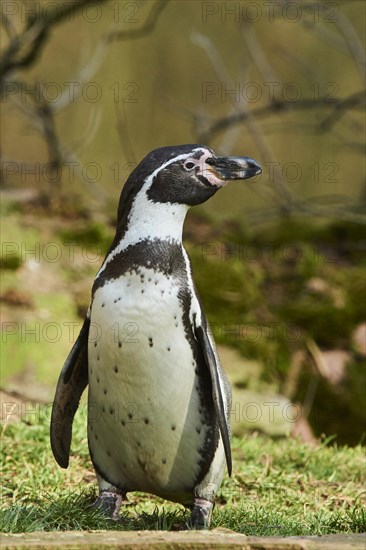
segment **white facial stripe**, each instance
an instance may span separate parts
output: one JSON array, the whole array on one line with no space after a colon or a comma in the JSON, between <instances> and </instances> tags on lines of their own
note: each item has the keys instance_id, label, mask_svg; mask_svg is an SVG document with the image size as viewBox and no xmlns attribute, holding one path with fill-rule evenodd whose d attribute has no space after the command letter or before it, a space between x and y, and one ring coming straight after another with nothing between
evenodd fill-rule
<instances>
[{"instance_id":1,"label":"white facial stripe","mask_svg":"<svg viewBox=\"0 0 366 550\"><path fill-rule=\"evenodd\" d=\"M196 151L203 151L205 150L201 148L197 148L192 150L192 152L176 156L176 157L167 161L161 166L154 171L147 179L145 185L144 183L143 189L149 189L154 179L159 172L164 169L171 164L172 164L180 160L184 160L187 159L192 156L192 154ZM204 156L207 159L211 154L212 153L207 153L200 157L201 160ZM196 162L196 159L192 159L195 160Z\"/></svg>"},{"instance_id":2,"label":"white facial stripe","mask_svg":"<svg viewBox=\"0 0 366 550\"><path fill-rule=\"evenodd\" d=\"M172 242L176 241L180 242L182 235L182 226L189 206L178 203L160 203L152 201L148 198L147 193L152 184L154 179L159 172L171 164L175 162L189 158L194 151L205 151L201 148L196 148L191 153L179 155L167 161L146 178L144 185L134 199L128 219L128 228L122 240L109 255L100 269L97 276L101 274L109 262L120 252L125 249L130 245L140 242L145 239L153 240L158 239ZM211 153L204 153L206 159ZM157 224L158 219L161 223Z\"/></svg>"}]
</instances>

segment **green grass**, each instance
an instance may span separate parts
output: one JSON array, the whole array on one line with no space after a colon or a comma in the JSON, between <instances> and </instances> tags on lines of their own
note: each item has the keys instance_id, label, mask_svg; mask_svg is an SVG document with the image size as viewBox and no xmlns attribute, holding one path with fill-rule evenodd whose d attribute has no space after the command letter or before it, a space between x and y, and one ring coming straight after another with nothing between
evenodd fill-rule
<instances>
[{"instance_id":1,"label":"green grass","mask_svg":"<svg viewBox=\"0 0 366 550\"><path fill-rule=\"evenodd\" d=\"M340 447L326 441L314 449L292 439L272 439L257 435L249 435L243 439L233 439L234 470L233 477L225 479L218 495L212 525L224 527L250 535L298 535L361 532L366 531L365 502L365 449L360 446L354 448ZM26 421L6 425L2 432L1 476L2 482L2 501L0 513L0 532L27 532L39 530L97 529L171 529L188 515L184 508L148 495L136 493L130 495L130 504L123 509L119 523L102 518L90 507L96 496L96 485L87 450L85 419L78 413L75 425L72 459L68 470L59 469L50 452L48 438L49 411L38 415L39 421L35 422L36 415L28 414Z\"/></svg>"}]
</instances>

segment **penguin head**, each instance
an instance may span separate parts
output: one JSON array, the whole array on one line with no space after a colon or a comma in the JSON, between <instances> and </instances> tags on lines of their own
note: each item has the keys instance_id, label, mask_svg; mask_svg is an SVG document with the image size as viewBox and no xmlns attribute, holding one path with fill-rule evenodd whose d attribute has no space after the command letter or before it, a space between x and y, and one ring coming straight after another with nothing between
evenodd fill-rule
<instances>
[{"instance_id":1,"label":"penguin head","mask_svg":"<svg viewBox=\"0 0 366 550\"><path fill-rule=\"evenodd\" d=\"M187 205L187 207L200 204L205 202L230 180L241 180L249 178L261 173L262 169L258 162L248 157L218 157L210 147L195 144L161 147L150 152L131 173L121 193L118 217L140 192L143 192L148 200L155 203L166 203Z\"/></svg>"}]
</instances>

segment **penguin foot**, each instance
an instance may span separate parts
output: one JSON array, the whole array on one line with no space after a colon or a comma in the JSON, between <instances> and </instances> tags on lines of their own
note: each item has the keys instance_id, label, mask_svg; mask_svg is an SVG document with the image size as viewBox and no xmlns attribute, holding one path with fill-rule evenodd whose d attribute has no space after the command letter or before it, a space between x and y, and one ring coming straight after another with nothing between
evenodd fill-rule
<instances>
[{"instance_id":1,"label":"penguin foot","mask_svg":"<svg viewBox=\"0 0 366 550\"><path fill-rule=\"evenodd\" d=\"M99 496L93 505L93 508L97 509L102 515L113 520L118 521L119 519L119 512L124 496L120 493L113 492L109 491L101 491Z\"/></svg>"},{"instance_id":2,"label":"penguin foot","mask_svg":"<svg viewBox=\"0 0 366 550\"><path fill-rule=\"evenodd\" d=\"M196 498L194 503L190 517L186 523L186 529L208 529L210 525L212 512L214 504L208 500L200 498Z\"/></svg>"}]
</instances>

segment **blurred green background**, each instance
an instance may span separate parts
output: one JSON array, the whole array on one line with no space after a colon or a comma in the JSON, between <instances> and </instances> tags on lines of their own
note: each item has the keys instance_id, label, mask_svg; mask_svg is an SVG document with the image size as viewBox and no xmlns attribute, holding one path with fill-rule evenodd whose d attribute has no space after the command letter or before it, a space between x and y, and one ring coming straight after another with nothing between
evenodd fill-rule
<instances>
[{"instance_id":1,"label":"blurred green background","mask_svg":"<svg viewBox=\"0 0 366 550\"><path fill-rule=\"evenodd\" d=\"M364 140L365 36L365 3L356 1L314 2L119 1L90 2L53 25L64 3L3 1L2 12L4 31L1 38L3 57L15 66L2 74L2 201L1 297L2 317L1 385L5 404L13 399L47 402L52 400L55 382L87 309L92 281L113 236L116 206L121 189L132 168L151 150L162 145L199 142L211 146L219 154L251 155L263 164L262 176L224 189L204 205L189 212L185 228L185 242L192 261L195 280L218 344L222 361L234 385L233 430L237 435L249 430L264 431L278 437L289 432L307 441L334 434L340 443L356 444L362 440L366 416L365 232L364 227L365 171ZM23 67L16 63L33 44L38 32L34 20L49 30L31 63Z\"/></svg>"}]
</instances>

